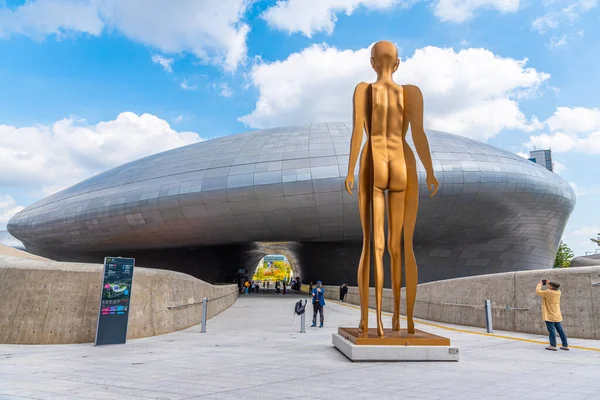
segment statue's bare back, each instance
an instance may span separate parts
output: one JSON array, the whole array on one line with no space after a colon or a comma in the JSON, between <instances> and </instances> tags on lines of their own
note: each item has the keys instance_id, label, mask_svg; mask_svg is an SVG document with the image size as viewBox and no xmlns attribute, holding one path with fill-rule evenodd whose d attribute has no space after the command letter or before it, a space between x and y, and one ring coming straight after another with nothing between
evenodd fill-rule
<instances>
[{"instance_id":1,"label":"statue's bare back","mask_svg":"<svg viewBox=\"0 0 600 400\"><path fill-rule=\"evenodd\" d=\"M407 178L406 173L406 162L404 152L404 137L405 133L403 129L404 115L404 88L392 82L377 82L371 85L372 95L372 121L370 134L372 147L373 163L377 167L375 170L373 186L381 190L402 191L406 189Z\"/></svg>"}]
</instances>

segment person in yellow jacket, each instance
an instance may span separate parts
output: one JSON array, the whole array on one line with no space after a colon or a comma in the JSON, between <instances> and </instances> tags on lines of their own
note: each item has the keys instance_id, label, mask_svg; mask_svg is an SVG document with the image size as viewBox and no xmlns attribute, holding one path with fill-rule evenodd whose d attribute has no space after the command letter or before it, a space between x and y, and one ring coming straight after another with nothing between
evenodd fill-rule
<instances>
[{"instance_id":1,"label":"person in yellow jacket","mask_svg":"<svg viewBox=\"0 0 600 400\"><path fill-rule=\"evenodd\" d=\"M556 332L558 331L562 344L561 349L565 350L569 350L566 334L565 334L561 324L562 316L560 306L561 291L559 290L560 284L544 279L537 284L536 289L536 294L542 298L542 315L549 333L550 346L546 346L546 350L557 351L556 342ZM547 286L547 290L542 290L543 285Z\"/></svg>"}]
</instances>

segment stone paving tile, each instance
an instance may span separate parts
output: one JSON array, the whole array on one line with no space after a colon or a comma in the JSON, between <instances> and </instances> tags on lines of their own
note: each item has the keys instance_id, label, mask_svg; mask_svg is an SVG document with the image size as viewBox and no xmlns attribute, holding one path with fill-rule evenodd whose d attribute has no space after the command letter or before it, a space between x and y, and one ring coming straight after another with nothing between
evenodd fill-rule
<instances>
[{"instance_id":1,"label":"stone paving tile","mask_svg":"<svg viewBox=\"0 0 600 400\"><path fill-rule=\"evenodd\" d=\"M326 328L307 328L307 334L299 333L300 319L292 316L296 296L243 296L229 309L208 321L208 333L202 335L197 327L166 335L130 341L124 346L95 347L91 345L31 346L0 345L0 399L169 399L178 400L201 399L277 399L297 398L390 399L543 399L555 398L575 400L597 398L600 391L600 352L573 349L569 352L548 352L539 344L464 333L418 324L418 328L449 337L461 350L461 361L457 363L351 363L331 345L331 335L340 326L356 326L359 314L358 309L329 301L325 308ZM571 344L599 348L600 341L573 340ZM501 332L502 335L540 340L546 337ZM556 389L551 392L542 389L549 383ZM383 322L390 326L390 317L385 317ZM484 330L475 328L466 328L480 332ZM370 324L376 323L370 314Z\"/></svg>"}]
</instances>

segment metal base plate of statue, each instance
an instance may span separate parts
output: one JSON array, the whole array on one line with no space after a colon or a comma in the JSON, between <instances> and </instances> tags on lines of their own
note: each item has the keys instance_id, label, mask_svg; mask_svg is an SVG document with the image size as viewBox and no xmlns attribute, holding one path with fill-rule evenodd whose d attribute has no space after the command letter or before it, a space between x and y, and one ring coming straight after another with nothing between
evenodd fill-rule
<instances>
[{"instance_id":1,"label":"metal base plate of statue","mask_svg":"<svg viewBox=\"0 0 600 400\"><path fill-rule=\"evenodd\" d=\"M379 336L375 328L370 328L368 334L359 333L357 328L338 328L338 334L357 345L382 345L413 346L450 346L450 339L422 331L417 330L412 334L405 329L399 331L395 331L391 329L384 329L384 336Z\"/></svg>"},{"instance_id":2,"label":"metal base plate of statue","mask_svg":"<svg viewBox=\"0 0 600 400\"><path fill-rule=\"evenodd\" d=\"M365 362L392 361L459 361L459 349L450 345L449 339L417 330L413 334L409 334L404 330L399 332L397 331L385 330L385 337L379 337L375 329L368 333L370 337L354 336L350 333L352 329L340 327L338 333L332 333L332 344L344 355L353 362L361 361Z\"/></svg>"},{"instance_id":3,"label":"metal base plate of statue","mask_svg":"<svg viewBox=\"0 0 600 400\"><path fill-rule=\"evenodd\" d=\"M363 234L363 246L358 268L358 284L361 312L359 329L341 328L337 334L333 334L333 344L352 361L409 360L413 361L458 360L458 349L450 346L449 339L415 330L413 316L417 290L418 270L413 245L413 239L418 211L419 187L416 158L406 139L409 125L415 149L426 173L426 183L432 197L436 194L439 184L435 177L428 141L423 126L423 97L419 88L413 85L397 85L392 78L400 63L396 46L389 41L381 41L374 44L371 51L371 64L378 76L375 83L360 82L355 88L353 103L353 127L345 188L351 196L355 181L355 168L360 155L358 178L358 204ZM382 319L382 300L384 277L383 255L386 248L386 241L391 263L390 267L393 298L392 330L384 329ZM369 329L369 297L371 257L373 259L374 273L376 328ZM400 300L403 268L406 281L406 308L407 330L400 330ZM387 240L385 230L386 211L387 215Z\"/></svg>"}]
</instances>

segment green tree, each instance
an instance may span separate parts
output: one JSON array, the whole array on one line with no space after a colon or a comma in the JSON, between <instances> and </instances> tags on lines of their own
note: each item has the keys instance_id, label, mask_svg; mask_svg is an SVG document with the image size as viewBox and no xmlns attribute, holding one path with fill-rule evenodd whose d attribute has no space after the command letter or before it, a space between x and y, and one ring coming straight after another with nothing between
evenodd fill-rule
<instances>
[{"instance_id":1,"label":"green tree","mask_svg":"<svg viewBox=\"0 0 600 400\"><path fill-rule=\"evenodd\" d=\"M553 268L568 268L572 259L574 255L573 251L568 247L568 245L561 240L558 249L556 257Z\"/></svg>"},{"instance_id":2,"label":"green tree","mask_svg":"<svg viewBox=\"0 0 600 400\"><path fill-rule=\"evenodd\" d=\"M595 243L599 246L600 246L600 233L598 233L597 236L597 238L591 238L590 240Z\"/></svg>"},{"instance_id":3,"label":"green tree","mask_svg":"<svg viewBox=\"0 0 600 400\"><path fill-rule=\"evenodd\" d=\"M267 267L265 263L259 266L256 271L252 279L260 281L281 281L287 278L289 280L292 271L290 266L288 262L282 261L276 261L272 263L272 268Z\"/></svg>"}]
</instances>

